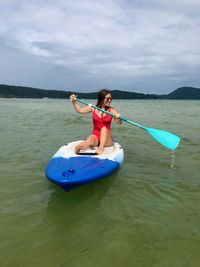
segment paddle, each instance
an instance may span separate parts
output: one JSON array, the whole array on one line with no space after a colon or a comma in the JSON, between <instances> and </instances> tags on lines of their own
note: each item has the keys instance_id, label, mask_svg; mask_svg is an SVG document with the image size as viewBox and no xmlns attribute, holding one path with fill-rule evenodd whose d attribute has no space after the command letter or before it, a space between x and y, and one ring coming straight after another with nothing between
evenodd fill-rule
<instances>
[{"instance_id":1,"label":"paddle","mask_svg":"<svg viewBox=\"0 0 200 267\"><path fill-rule=\"evenodd\" d=\"M156 129L145 127L126 118L122 116L119 116L119 119L126 122L143 129L145 130L158 142L169 149L174 150L176 149L180 141L180 137L169 132L157 129ZM91 107L98 110L103 112L113 117L115 116L114 114L91 104L89 104L79 99L75 99L79 102L83 104Z\"/></svg>"}]
</instances>

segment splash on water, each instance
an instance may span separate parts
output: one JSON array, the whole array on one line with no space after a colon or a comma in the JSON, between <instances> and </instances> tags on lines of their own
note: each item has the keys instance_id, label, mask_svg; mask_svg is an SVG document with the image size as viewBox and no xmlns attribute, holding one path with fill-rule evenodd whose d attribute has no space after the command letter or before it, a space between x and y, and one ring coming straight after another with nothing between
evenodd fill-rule
<instances>
[{"instance_id":1,"label":"splash on water","mask_svg":"<svg viewBox=\"0 0 200 267\"><path fill-rule=\"evenodd\" d=\"M176 169L175 164L175 150L171 150L171 154L170 167L172 169Z\"/></svg>"}]
</instances>

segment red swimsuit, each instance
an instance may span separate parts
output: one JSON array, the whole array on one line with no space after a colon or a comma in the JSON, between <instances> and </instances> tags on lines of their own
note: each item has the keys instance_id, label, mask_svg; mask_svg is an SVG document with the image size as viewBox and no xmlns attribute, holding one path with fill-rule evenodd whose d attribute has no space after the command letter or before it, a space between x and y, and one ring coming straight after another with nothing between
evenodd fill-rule
<instances>
[{"instance_id":1,"label":"red swimsuit","mask_svg":"<svg viewBox=\"0 0 200 267\"><path fill-rule=\"evenodd\" d=\"M103 113L102 116L103 117L99 117L96 113L94 109L92 112L93 126L94 126L93 129L92 134L94 134L97 138L99 142L100 140L100 134L102 127L105 127L110 131L111 126L112 118L110 115L106 114L106 117Z\"/></svg>"}]
</instances>

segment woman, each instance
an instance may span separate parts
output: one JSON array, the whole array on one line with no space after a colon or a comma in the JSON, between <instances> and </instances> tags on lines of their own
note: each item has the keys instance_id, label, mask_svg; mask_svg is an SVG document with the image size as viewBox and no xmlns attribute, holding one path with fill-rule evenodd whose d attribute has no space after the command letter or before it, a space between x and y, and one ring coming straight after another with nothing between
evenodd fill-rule
<instances>
[{"instance_id":1,"label":"woman","mask_svg":"<svg viewBox=\"0 0 200 267\"><path fill-rule=\"evenodd\" d=\"M93 108L89 106L81 108L77 103L76 100L76 95L72 94L70 97L71 102L72 102L74 107L78 113L87 113L92 112L93 126L93 130L90 136L84 141L75 147L75 154L79 154L80 150L85 149L89 147L96 146L98 146L96 153L99 154L103 153L104 149L104 147L113 145L113 141L110 129L111 127L111 122L113 117L103 112ZM98 100L96 106L100 108L110 112L114 114L114 119L118 124L122 124L122 122L119 118L120 114L113 108L110 105L112 101L112 97L111 92L106 89L104 89L99 92L98 96Z\"/></svg>"}]
</instances>

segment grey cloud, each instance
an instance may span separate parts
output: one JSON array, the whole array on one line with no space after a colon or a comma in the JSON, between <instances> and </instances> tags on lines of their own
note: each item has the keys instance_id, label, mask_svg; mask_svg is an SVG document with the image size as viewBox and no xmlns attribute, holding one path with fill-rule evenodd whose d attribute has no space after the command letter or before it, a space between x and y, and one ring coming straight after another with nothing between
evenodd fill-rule
<instances>
[{"instance_id":1,"label":"grey cloud","mask_svg":"<svg viewBox=\"0 0 200 267\"><path fill-rule=\"evenodd\" d=\"M155 0L151 1L121 1L104 0L100 2L84 1L76 1L52 0L47 2L20 0L17 5L15 1L0 2L1 13L0 20L0 53L1 57L0 68L0 82L15 83L46 88L63 89L67 88L94 91L102 86L117 89L135 90L143 92L168 92L184 84L198 86L198 75L200 64L200 48L199 31L200 17L195 15L200 6L199 1L174 0L173 4L168 1Z\"/></svg>"}]
</instances>

